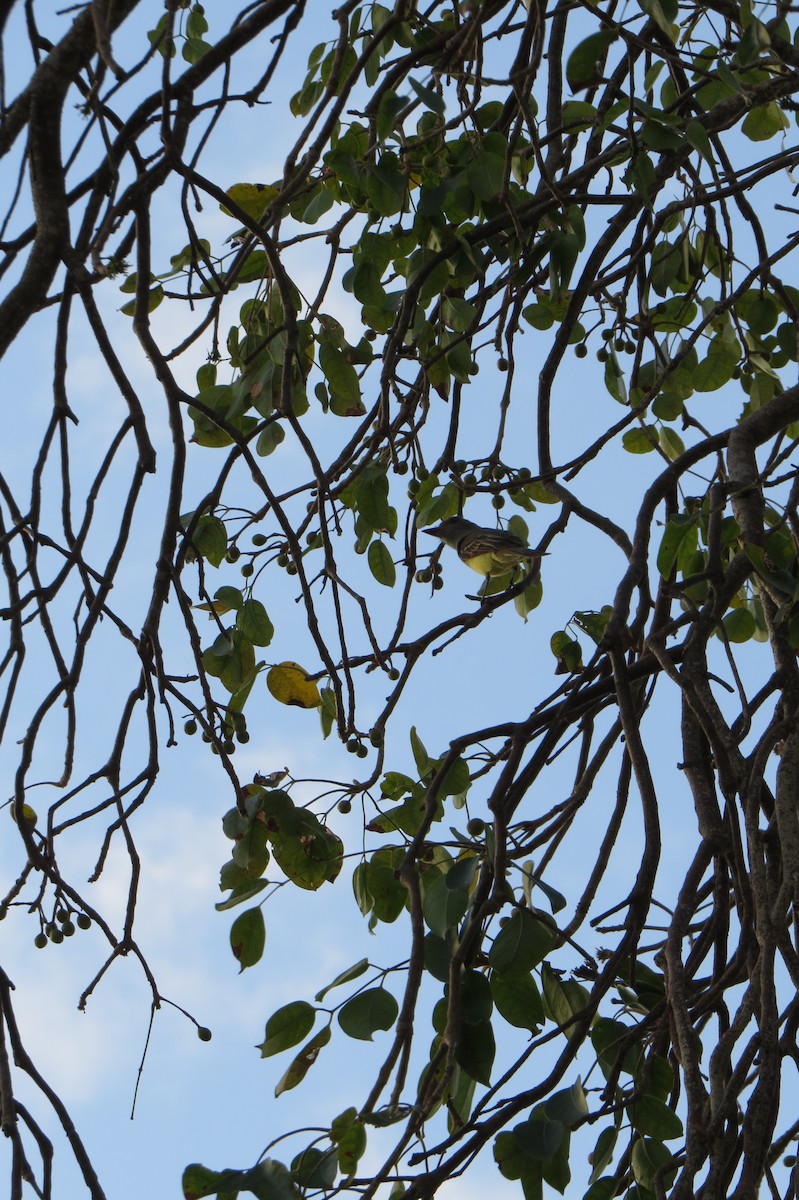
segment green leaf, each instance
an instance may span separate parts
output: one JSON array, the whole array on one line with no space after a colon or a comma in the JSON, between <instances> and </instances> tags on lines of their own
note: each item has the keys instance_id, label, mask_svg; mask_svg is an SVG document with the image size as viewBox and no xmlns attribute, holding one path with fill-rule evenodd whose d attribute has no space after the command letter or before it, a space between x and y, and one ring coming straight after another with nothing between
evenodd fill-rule
<instances>
[{"instance_id":1,"label":"green leaf","mask_svg":"<svg viewBox=\"0 0 799 1200\"><path fill-rule=\"evenodd\" d=\"M529 324L535 328L544 331L552 327L555 321L555 316L551 308L548 304L540 303L533 303L523 308L522 315Z\"/></svg>"},{"instance_id":2,"label":"green leaf","mask_svg":"<svg viewBox=\"0 0 799 1200\"><path fill-rule=\"evenodd\" d=\"M375 1031L390 1029L396 1020L399 1010L395 997L384 988L372 988L360 993L345 1003L338 1014L338 1021L345 1034L357 1040L372 1041Z\"/></svg>"},{"instance_id":3,"label":"green leaf","mask_svg":"<svg viewBox=\"0 0 799 1200\"><path fill-rule=\"evenodd\" d=\"M456 297L444 297L442 301L442 318L449 328L456 332L462 333L468 330L477 316L477 311L475 307L464 299Z\"/></svg>"},{"instance_id":4,"label":"green leaf","mask_svg":"<svg viewBox=\"0 0 799 1200\"><path fill-rule=\"evenodd\" d=\"M332 395L341 399L353 414L362 411L360 382L354 366L345 358L343 352L327 340L320 342L319 353L319 361L328 383Z\"/></svg>"},{"instance_id":5,"label":"green leaf","mask_svg":"<svg viewBox=\"0 0 799 1200\"><path fill-rule=\"evenodd\" d=\"M424 969L434 978L440 982L447 983L449 976L449 972L452 950L448 942L432 933L427 933L424 939Z\"/></svg>"},{"instance_id":6,"label":"green leaf","mask_svg":"<svg viewBox=\"0 0 799 1200\"><path fill-rule=\"evenodd\" d=\"M746 137L755 142L765 141L789 128L788 120L776 102L772 101L767 104L751 109L747 114L742 123L741 130Z\"/></svg>"},{"instance_id":7,"label":"green leaf","mask_svg":"<svg viewBox=\"0 0 799 1200\"><path fill-rule=\"evenodd\" d=\"M164 298L164 293L163 288L160 284L148 291L147 308L148 313L153 311L160 305ZM120 312L127 316L135 317L136 309L136 300L134 299L121 307Z\"/></svg>"},{"instance_id":8,"label":"green leaf","mask_svg":"<svg viewBox=\"0 0 799 1200\"><path fill-rule=\"evenodd\" d=\"M182 1187L185 1200L201 1200L205 1197L216 1195L227 1197L236 1195L247 1173L243 1171L227 1169L217 1173L194 1162L185 1168L182 1178Z\"/></svg>"},{"instance_id":9,"label":"green leaf","mask_svg":"<svg viewBox=\"0 0 799 1200\"><path fill-rule=\"evenodd\" d=\"M562 1142L566 1132L564 1125L560 1121L543 1118L532 1118L514 1127L512 1132L515 1140L524 1153L535 1159L548 1159L553 1157L557 1152Z\"/></svg>"},{"instance_id":10,"label":"green leaf","mask_svg":"<svg viewBox=\"0 0 799 1200\"><path fill-rule=\"evenodd\" d=\"M317 186L304 208L299 219L305 224L314 224L333 207L334 197L329 188L324 186Z\"/></svg>"},{"instance_id":11,"label":"green leaf","mask_svg":"<svg viewBox=\"0 0 799 1200\"><path fill-rule=\"evenodd\" d=\"M326 1190L332 1188L338 1172L336 1154L332 1147L324 1150L317 1146L311 1145L296 1155L291 1164L291 1177L301 1188L309 1190Z\"/></svg>"},{"instance_id":12,"label":"green leaf","mask_svg":"<svg viewBox=\"0 0 799 1200\"><path fill-rule=\"evenodd\" d=\"M593 1166L589 1182L593 1184L600 1177L607 1166L611 1163L618 1135L618 1131L615 1127L611 1126L603 1129L597 1140L594 1150L589 1156L589 1163Z\"/></svg>"},{"instance_id":13,"label":"green leaf","mask_svg":"<svg viewBox=\"0 0 799 1200\"><path fill-rule=\"evenodd\" d=\"M737 357L735 353L726 352L719 348L715 349L712 347L706 358L698 364L693 374L692 383L697 392L710 392L718 390L731 380L737 363Z\"/></svg>"},{"instance_id":14,"label":"green leaf","mask_svg":"<svg viewBox=\"0 0 799 1200\"><path fill-rule=\"evenodd\" d=\"M247 639L255 645L262 646L269 645L274 634L274 629L263 604L256 600L251 599L244 602L237 615L236 626Z\"/></svg>"},{"instance_id":15,"label":"green leaf","mask_svg":"<svg viewBox=\"0 0 799 1200\"><path fill-rule=\"evenodd\" d=\"M503 186L505 175L505 157L483 151L477 155L467 168L466 175L469 186L476 197L483 201L491 200L499 193Z\"/></svg>"},{"instance_id":16,"label":"green leaf","mask_svg":"<svg viewBox=\"0 0 799 1200\"><path fill-rule=\"evenodd\" d=\"M274 859L292 882L306 890L316 890L326 882L333 882L340 872L343 859L343 846L340 839L309 810L291 806L272 814L265 805L266 826L269 831Z\"/></svg>"},{"instance_id":17,"label":"green leaf","mask_svg":"<svg viewBox=\"0 0 799 1200\"><path fill-rule=\"evenodd\" d=\"M574 1018L581 1014L587 1005L589 997L587 990L574 980L561 980L548 964L544 961L541 972L545 1009L558 1025L563 1027L567 1036L571 1035Z\"/></svg>"},{"instance_id":18,"label":"green leaf","mask_svg":"<svg viewBox=\"0 0 799 1200\"><path fill-rule=\"evenodd\" d=\"M192 545L198 555L207 560L213 567L219 567L223 560L227 551L227 534L224 523L220 519L209 514L205 514L199 518L192 537Z\"/></svg>"},{"instance_id":19,"label":"green leaf","mask_svg":"<svg viewBox=\"0 0 799 1200\"><path fill-rule=\"evenodd\" d=\"M232 610L239 611L244 603L243 593L238 589L228 586L223 586L214 593L214 610L218 615L222 615L227 612Z\"/></svg>"},{"instance_id":20,"label":"green leaf","mask_svg":"<svg viewBox=\"0 0 799 1200\"><path fill-rule=\"evenodd\" d=\"M393 217L401 212L404 206L407 190L407 180L396 164L395 155L385 155L366 177L366 188L369 201L381 217Z\"/></svg>"},{"instance_id":21,"label":"green leaf","mask_svg":"<svg viewBox=\"0 0 799 1200\"><path fill-rule=\"evenodd\" d=\"M796 599L799 583L789 571L784 569L773 560L767 561L763 547L748 543L744 546L746 554L759 576L776 590L791 599ZM736 525L735 536L737 536L738 532Z\"/></svg>"},{"instance_id":22,"label":"green leaf","mask_svg":"<svg viewBox=\"0 0 799 1200\"><path fill-rule=\"evenodd\" d=\"M582 101L571 100L566 102L562 107L561 114L562 125L564 132L575 133L592 128L596 121L597 111L595 105Z\"/></svg>"},{"instance_id":23,"label":"green leaf","mask_svg":"<svg viewBox=\"0 0 799 1200\"><path fill-rule=\"evenodd\" d=\"M387 476L384 470L376 465L372 465L368 470L364 471L358 481L355 493L358 511L371 530L393 534L396 529L396 511L388 504L389 485Z\"/></svg>"},{"instance_id":24,"label":"green leaf","mask_svg":"<svg viewBox=\"0 0 799 1200\"><path fill-rule=\"evenodd\" d=\"M571 1128L575 1126L587 1116L589 1111L585 1091L579 1078L572 1086L554 1093L543 1105L544 1111L549 1119L562 1122L564 1126Z\"/></svg>"},{"instance_id":25,"label":"green leaf","mask_svg":"<svg viewBox=\"0 0 799 1200\"><path fill-rule=\"evenodd\" d=\"M225 688L233 695L237 693L250 681L255 670L255 657L252 643L236 628L221 633L210 647L203 653L202 660L204 670L210 675L219 679Z\"/></svg>"},{"instance_id":26,"label":"green leaf","mask_svg":"<svg viewBox=\"0 0 799 1200\"><path fill-rule=\"evenodd\" d=\"M398 115L409 103L408 97L400 95L393 91L389 90L382 95L378 111L376 125L378 140L384 142L394 131Z\"/></svg>"},{"instance_id":27,"label":"green leaf","mask_svg":"<svg viewBox=\"0 0 799 1200\"><path fill-rule=\"evenodd\" d=\"M234 886L229 897L225 900L214 905L216 911L226 911L250 899L268 886L268 881L260 879L246 880Z\"/></svg>"},{"instance_id":28,"label":"green leaf","mask_svg":"<svg viewBox=\"0 0 799 1200\"><path fill-rule=\"evenodd\" d=\"M286 1091L293 1089L304 1079L307 1072L316 1060L321 1049L331 1040L331 1030L329 1025L322 1028L303 1048L294 1059L281 1079L276 1086L275 1091L276 1098Z\"/></svg>"},{"instance_id":29,"label":"green leaf","mask_svg":"<svg viewBox=\"0 0 799 1200\"><path fill-rule=\"evenodd\" d=\"M488 956L491 967L498 972L525 975L545 958L554 945L557 937L555 929L534 916L526 909L517 909L500 930L494 941Z\"/></svg>"},{"instance_id":30,"label":"green leaf","mask_svg":"<svg viewBox=\"0 0 799 1200\"><path fill-rule=\"evenodd\" d=\"M232 854L233 861L240 868L245 871L249 878L259 880L268 865L270 856L267 846L267 830L262 821L256 819L248 820L247 829L237 838Z\"/></svg>"},{"instance_id":31,"label":"green leaf","mask_svg":"<svg viewBox=\"0 0 799 1200\"><path fill-rule=\"evenodd\" d=\"M328 738L336 724L337 716L337 703L335 691L330 687L321 687L320 691L321 703L318 707L323 738Z\"/></svg>"},{"instance_id":32,"label":"green leaf","mask_svg":"<svg viewBox=\"0 0 799 1200\"><path fill-rule=\"evenodd\" d=\"M423 913L425 921L433 933L443 938L450 929L459 923L469 907L469 892L464 888L449 888L446 875L440 875L426 890L423 902Z\"/></svg>"},{"instance_id":33,"label":"green leaf","mask_svg":"<svg viewBox=\"0 0 799 1200\"><path fill-rule=\"evenodd\" d=\"M460 1013L462 1021L467 1024L481 1024L490 1020L493 1007L493 996L491 986L488 979L481 971L474 969L465 969L462 974L460 980Z\"/></svg>"},{"instance_id":34,"label":"green leaf","mask_svg":"<svg viewBox=\"0 0 799 1200\"><path fill-rule=\"evenodd\" d=\"M656 1054L652 1053L642 1062L636 1074L636 1084L644 1089L645 1095L651 1095L663 1101L667 1100L673 1090L675 1082L675 1074L674 1069L668 1059Z\"/></svg>"},{"instance_id":35,"label":"green leaf","mask_svg":"<svg viewBox=\"0 0 799 1200\"><path fill-rule=\"evenodd\" d=\"M265 944L265 924L260 906L243 912L234 922L230 931L230 943L232 951L240 965L240 972L256 964L262 956Z\"/></svg>"},{"instance_id":36,"label":"green leaf","mask_svg":"<svg viewBox=\"0 0 799 1200\"><path fill-rule=\"evenodd\" d=\"M571 53L567 61L566 74L568 85L574 91L587 87L596 80L601 65L609 47L617 37L617 30L605 28L581 41Z\"/></svg>"},{"instance_id":37,"label":"green leaf","mask_svg":"<svg viewBox=\"0 0 799 1200\"><path fill-rule=\"evenodd\" d=\"M683 1124L677 1114L662 1101L653 1096L645 1095L627 1107L632 1125L638 1132L652 1137L660 1141L667 1141L681 1137L683 1133Z\"/></svg>"},{"instance_id":38,"label":"green leaf","mask_svg":"<svg viewBox=\"0 0 799 1200\"><path fill-rule=\"evenodd\" d=\"M651 425L635 426L623 434L622 441L625 450L630 453L639 455L648 453L654 450L659 443L658 433L655 426Z\"/></svg>"},{"instance_id":39,"label":"green leaf","mask_svg":"<svg viewBox=\"0 0 799 1200\"><path fill-rule=\"evenodd\" d=\"M627 405L627 391L623 373L616 357L615 352L611 352L605 362L604 369L604 380L606 388L610 395L618 402Z\"/></svg>"},{"instance_id":40,"label":"green leaf","mask_svg":"<svg viewBox=\"0 0 799 1200\"><path fill-rule=\"evenodd\" d=\"M676 0L639 0L642 9L672 42L676 41L677 28L674 23L678 15L678 6Z\"/></svg>"},{"instance_id":41,"label":"green leaf","mask_svg":"<svg viewBox=\"0 0 799 1200\"><path fill-rule=\"evenodd\" d=\"M419 776L420 780L424 781L432 774L434 767L420 738L414 726L410 728L410 739L412 752Z\"/></svg>"},{"instance_id":42,"label":"green leaf","mask_svg":"<svg viewBox=\"0 0 799 1200\"><path fill-rule=\"evenodd\" d=\"M443 97L437 92L416 82L413 78L409 77L408 82L417 96L425 105L429 109L437 115L443 115L445 111L445 103Z\"/></svg>"},{"instance_id":43,"label":"green leaf","mask_svg":"<svg viewBox=\"0 0 799 1200\"><path fill-rule=\"evenodd\" d=\"M260 457L265 457L271 454L285 439L285 432L281 424L276 421L271 421L261 432L256 442L256 452Z\"/></svg>"},{"instance_id":44,"label":"green leaf","mask_svg":"<svg viewBox=\"0 0 799 1200\"><path fill-rule=\"evenodd\" d=\"M666 426L662 426L660 432L656 437L660 444L660 448L667 457L669 461L673 462L682 455L685 454L685 444L677 432L671 430Z\"/></svg>"},{"instance_id":45,"label":"green leaf","mask_svg":"<svg viewBox=\"0 0 799 1200\"><path fill-rule=\"evenodd\" d=\"M490 1020L473 1023L462 1023L459 1029L458 1042L455 1053L456 1061L470 1078L486 1086L490 1086L490 1077L496 1051L493 1029Z\"/></svg>"},{"instance_id":46,"label":"green leaf","mask_svg":"<svg viewBox=\"0 0 799 1200\"><path fill-rule=\"evenodd\" d=\"M545 1023L545 1017L543 1003L534 978L531 974L512 973L504 974L492 972L491 987L495 1004L501 1016L511 1025L533 1031Z\"/></svg>"},{"instance_id":47,"label":"green leaf","mask_svg":"<svg viewBox=\"0 0 799 1200\"><path fill-rule=\"evenodd\" d=\"M334 1119L331 1125L331 1139L336 1147L339 1167L345 1176L350 1177L353 1173L366 1148L367 1140L365 1125L358 1117L357 1110L351 1107Z\"/></svg>"},{"instance_id":48,"label":"green leaf","mask_svg":"<svg viewBox=\"0 0 799 1200\"><path fill-rule=\"evenodd\" d=\"M673 1159L673 1155L661 1142L648 1138L637 1138L634 1143L631 1158L631 1165L634 1178L641 1187L654 1194L657 1189L658 1172L664 1172L660 1177L667 1191L676 1176L676 1167L669 1171L662 1171Z\"/></svg>"},{"instance_id":49,"label":"green leaf","mask_svg":"<svg viewBox=\"0 0 799 1200\"><path fill-rule=\"evenodd\" d=\"M261 1050L261 1057L265 1058L293 1047L303 1040L312 1029L316 1018L316 1008L304 1001L295 1001L276 1011L266 1022L264 1041L257 1047Z\"/></svg>"},{"instance_id":50,"label":"green leaf","mask_svg":"<svg viewBox=\"0 0 799 1200\"><path fill-rule=\"evenodd\" d=\"M673 514L668 521L661 542L657 558L658 571L665 580L669 578L682 548L687 539L691 539L695 547L697 536L698 514Z\"/></svg>"},{"instance_id":51,"label":"green leaf","mask_svg":"<svg viewBox=\"0 0 799 1200\"><path fill-rule=\"evenodd\" d=\"M363 958L353 965L337 975L333 981L318 992L315 996L316 1002L321 1002L327 994L329 992L339 986L352 981L365 973L369 965L369 959Z\"/></svg>"},{"instance_id":52,"label":"green leaf","mask_svg":"<svg viewBox=\"0 0 799 1200\"><path fill-rule=\"evenodd\" d=\"M635 1040L632 1027L610 1018L598 1017L592 1026L590 1036L603 1074L608 1078L617 1067L617 1061L623 1045L627 1045L620 1071L635 1076L641 1057L641 1051Z\"/></svg>"},{"instance_id":53,"label":"green leaf","mask_svg":"<svg viewBox=\"0 0 799 1200\"><path fill-rule=\"evenodd\" d=\"M364 915L372 913L374 922L393 923L407 905L408 895L406 888L399 880L397 874L404 860L405 852L401 847L388 847L375 852L369 861L359 864L353 875L353 888L358 905Z\"/></svg>"},{"instance_id":54,"label":"green leaf","mask_svg":"<svg viewBox=\"0 0 799 1200\"><path fill-rule=\"evenodd\" d=\"M752 639L756 631L756 622L751 612L745 608L737 608L726 614L723 620L724 628L729 641L735 643L743 643Z\"/></svg>"},{"instance_id":55,"label":"green leaf","mask_svg":"<svg viewBox=\"0 0 799 1200\"><path fill-rule=\"evenodd\" d=\"M367 555L368 564L374 578L384 586L393 587L396 581L396 568L388 548L382 540L371 541Z\"/></svg>"}]
</instances>

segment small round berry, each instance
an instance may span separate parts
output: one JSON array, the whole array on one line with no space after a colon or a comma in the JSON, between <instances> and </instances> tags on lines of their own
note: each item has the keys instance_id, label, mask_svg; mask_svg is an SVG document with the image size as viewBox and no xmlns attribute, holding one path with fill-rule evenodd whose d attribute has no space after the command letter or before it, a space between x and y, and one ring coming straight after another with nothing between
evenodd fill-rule
<instances>
[{"instance_id":1,"label":"small round berry","mask_svg":"<svg viewBox=\"0 0 799 1200\"><path fill-rule=\"evenodd\" d=\"M401 674L399 669L393 667L388 670L387 674L389 679L393 681L399 680Z\"/></svg>"},{"instance_id":2,"label":"small round berry","mask_svg":"<svg viewBox=\"0 0 799 1200\"><path fill-rule=\"evenodd\" d=\"M348 752L353 754L357 754L360 745L359 741L355 738L350 738L346 744L346 748Z\"/></svg>"},{"instance_id":3,"label":"small round berry","mask_svg":"<svg viewBox=\"0 0 799 1200\"><path fill-rule=\"evenodd\" d=\"M204 1042L209 1042L212 1038L212 1032L209 1028L202 1026L198 1026L197 1033L199 1039Z\"/></svg>"},{"instance_id":4,"label":"small round berry","mask_svg":"<svg viewBox=\"0 0 799 1200\"><path fill-rule=\"evenodd\" d=\"M265 545L268 539L265 534L257 533L252 536L252 542L254 546L259 547Z\"/></svg>"},{"instance_id":5,"label":"small round berry","mask_svg":"<svg viewBox=\"0 0 799 1200\"><path fill-rule=\"evenodd\" d=\"M184 727L184 731L188 736L192 736L196 733L198 728L197 723L195 720L192 719L185 722Z\"/></svg>"},{"instance_id":6,"label":"small round berry","mask_svg":"<svg viewBox=\"0 0 799 1200\"><path fill-rule=\"evenodd\" d=\"M90 916L86 913L79 913L76 920L77 926L82 930L88 930L92 924Z\"/></svg>"},{"instance_id":7,"label":"small round berry","mask_svg":"<svg viewBox=\"0 0 799 1200\"><path fill-rule=\"evenodd\" d=\"M475 817L475 818L470 819L467 825L467 831L471 836L476 837L482 835L485 831L485 822L480 818Z\"/></svg>"},{"instance_id":8,"label":"small round berry","mask_svg":"<svg viewBox=\"0 0 799 1200\"><path fill-rule=\"evenodd\" d=\"M360 743L356 752L357 757L362 759L367 757L369 752L367 747Z\"/></svg>"},{"instance_id":9,"label":"small round berry","mask_svg":"<svg viewBox=\"0 0 799 1200\"><path fill-rule=\"evenodd\" d=\"M338 812L345 816L350 813L352 809L351 801L343 798L337 805Z\"/></svg>"},{"instance_id":10,"label":"small round berry","mask_svg":"<svg viewBox=\"0 0 799 1200\"><path fill-rule=\"evenodd\" d=\"M38 949L42 949L46 947L48 943L48 938L44 932L39 932L34 939L34 946Z\"/></svg>"},{"instance_id":11,"label":"small round berry","mask_svg":"<svg viewBox=\"0 0 799 1200\"><path fill-rule=\"evenodd\" d=\"M235 563L240 558L241 552L236 546L231 546L227 551L225 556L227 563Z\"/></svg>"},{"instance_id":12,"label":"small round berry","mask_svg":"<svg viewBox=\"0 0 799 1200\"><path fill-rule=\"evenodd\" d=\"M491 502L493 507L497 510L502 509L505 505L505 497L502 495L494 495Z\"/></svg>"},{"instance_id":13,"label":"small round berry","mask_svg":"<svg viewBox=\"0 0 799 1200\"><path fill-rule=\"evenodd\" d=\"M247 578L251 577L254 573L254 565L251 563L245 563L240 569L242 577Z\"/></svg>"},{"instance_id":14,"label":"small round berry","mask_svg":"<svg viewBox=\"0 0 799 1200\"><path fill-rule=\"evenodd\" d=\"M583 359L587 357L588 353L588 348L585 343L580 343L575 346L575 354L577 358Z\"/></svg>"}]
</instances>

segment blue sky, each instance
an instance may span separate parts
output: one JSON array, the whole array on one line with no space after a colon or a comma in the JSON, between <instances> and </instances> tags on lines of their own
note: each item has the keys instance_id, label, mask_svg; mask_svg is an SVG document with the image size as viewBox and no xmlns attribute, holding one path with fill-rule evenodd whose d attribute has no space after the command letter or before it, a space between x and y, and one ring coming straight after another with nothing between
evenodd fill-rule
<instances>
[{"instance_id":1,"label":"blue sky","mask_svg":"<svg viewBox=\"0 0 799 1200\"><path fill-rule=\"evenodd\" d=\"M163 751L159 784L134 822L143 867L136 931L163 993L213 1030L213 1042L201 1045L191 1023L169 1006L157 1014L133 1120L129 1111L149 1021L149 990L135 961L118 962L79 1014L77 999L104 959L105 947L94 931L35 952L32 924L17 913L3 924L4 965L15 985L20 1026L40 1067L70 1108L112 1200L179 1195L180 1172L193 1159L215 1168L248 1165L272 1138L300 1125L323 1126L350 1104L357 1104L389 1035L378 1035L375 1049L335 1036L303 1086L275 1101L272 1092L290 1056L261 1061L256 1048L267 1016L292 999L307 998L364 955L382 967L404 958L403 916L395 929L371 938L345 879L316 896L286 888L266 905L267 950L262 963L239 977L227 942L232 915L214 913L219 867L229 854L219 820L232 801L224 778L199 741L181 736L177 747ZM596 533L574 522L544 567L544 601L525 626L508 607L421 669L395 715L386 765L396 770L411 769L408 729L415 725L431 753L440 754L454 734L525 714L557 685L548 637L578 611L611 603L623 556L597 548ZM275 705L262 686L247 709L253 739L235 755L241 777L287 767L296 778L349 779L366 769L332 739L322 742L315 713ZM39 349L51 336L51 315L45 312L21 337L5 361L6 389L16 393L25 419L6 428L4 467L12 483L23 482L52 402L51 361ZM274 109L235 112L209 146L202 169L221 185L278 178L295 129ZM122 410L84 324L75 323L68 387L80 424L72 434L74 461L95 462ZM135 661L107 629L87 667L78 767L94 762L114 727ZM554 443L565 458L605 428L621 411L606 393L592 355L582 362L571 356L558 384ZM619 446L581 475L581 497L630 529L638 497L653 473L650 459L626 455ZM146 607L165 480L161 473L146 484L146 497L114 598L133 623ZM126 317L117 311L125 299L111 281L97 291L117 347L144 401L153 442L167 460L168 431L159 396ZM694 820L689 794L671 764L670 737L676 728L670 707L657 701L643 725L664 778L673 779L673 823L665 831L665 871L678 871L686 845L681 830ZM278 632L267 657L318 667L291 579L281 575L262 597ZM529 377L528 404L519 403L508 440L519 466L534 466L534 405L537 370L546 340L529 330L517 373ZM445 589L433 596L414 591L410 629L462 610L475 584L453 555L446 561ZM484 354L482 371L463 399L465 439L480 447L485 413L500 392L502 378ZM121 925L128 886L127 859L117 845L95 890L95 905ZM7 778L46 669L34 657L20 694L14 729L0 760ZM80 881L90 874L97 854L96 835L80 826L66 838L62 868ZM518 1193L489 1162L444 1192L470 1200L489 1187L497 1197ZM186 240L175 233L168 193L157 204L155 262L166 263ZM309 47L321 34L313 28L281 66L275 92L285 98L300 83ZM200 497L221 460L214 452L193 448L185 508ZM573 903L583 882L579 856L558 856L548 879ZM600 791L580 819L579 836L591 851L614 798ZM193 322L175 306L165 304L154 317L155 329L167 344L177 342ZM569 789L575 755L566 753L547 775L548 794L529 798L544 807ZM622 866L638 849L640 829L634 814L617 845L620 887L607 904L621 900L629 885ZM198 218L199 231L217 247L234 227L213 203ZM360 683L363 728L380 708L387 687L378 673ZM290 439L270 463L275 479L288 482L303 464ZM320 265L314 249L297 251L291 268L310 293ZM361 844L357 808L348 818L334 812L329 821L351 852ZM57 1195L80 1195L64 1144L56 1155ZM342 433L320 412L310 412L305 428L322 446ZM396 598L371 587L372 618L387 627ZM0 843L0 869L6 887L19 868L13 838ZM174 606L164 622L178 662L188 663ZM346 325L358 319L355 302L339 290L334 315ZM202 341L179 370L187 391L206 349ZM534 544L556 511L543 508L528 518ZM206 5L212 30L224 23L227 6L216 0ZM241 583L236 567L222 567L212 585ZM489 524L488 503L474 501L466 515ZM40 779L57 777L60 762L39 762ZM97 544L114 533L112 504L107 524L100 523ZM52 714L52 746L59 746L62 717ZM314 786L303 783L294 796L310 800ZM377 1165L380 1154L371 1147L365 1165ZM125 483L121 469L108 494ZM472 813L485 816L476 796Z\"/></svg>"}]
</instances>

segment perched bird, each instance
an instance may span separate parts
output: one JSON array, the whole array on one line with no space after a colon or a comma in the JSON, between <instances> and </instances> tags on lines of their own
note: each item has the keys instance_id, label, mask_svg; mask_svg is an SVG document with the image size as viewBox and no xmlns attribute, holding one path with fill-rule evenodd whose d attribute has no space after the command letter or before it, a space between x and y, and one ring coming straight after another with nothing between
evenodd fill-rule
<instances>
[{"instance_id":1,"label":"perched bird","mask_svg":"<svg viewBox=\"0 0 799 1200\"><path fill-rule=\"evenodd\" d=\"M469 567L484 577L506 574L519 564L526 561L531 565L542 557L541 552L531 550L518 535L504 530L481 527L461 516L453 516L444 521L439 526L423 530L456 550L460 559Z\"/></svg>"}]
</instances>

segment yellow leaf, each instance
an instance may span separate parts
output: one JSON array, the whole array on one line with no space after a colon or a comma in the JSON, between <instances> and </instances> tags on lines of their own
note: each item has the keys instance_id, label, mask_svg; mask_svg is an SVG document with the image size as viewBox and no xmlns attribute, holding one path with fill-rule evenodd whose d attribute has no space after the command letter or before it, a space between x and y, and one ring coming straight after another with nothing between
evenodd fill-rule
<instances>
[{"instance_id":1,"label":"yellow leaf","mask_svg":"<svg viewBox=\"0 0 799 1200\"><path fill-rule=\"evenodd\" d=\"M278 193L278 189L271 185L247 183L238 183L227 189L226 193L247 215L255 220L259 219L269 203ZM221 212L229 216L233 215L224 206L220 205Z\"/></svg>"},{"instance_id":2,"label":"yellow leaf","mask_svg":"<svg viewBox=\"0 0 799 1200\"><path fill-rule=\"evenodd\" d=\"M322 701L317 685L299 664L289 661L271 667L266 678L267 686L273 697L281 703L306 708L320 707Z\"/></svg>"},{"instance_id":3,"label":"yellow leaf","mask_svg":"<svg viewBox=\"0 0 799 1200\"><path fill-rule=\"evenodd\" d=\"M32 807L27 804L23 804L22 809L22 814L25 827L32 830L35 827L37 819L37 813ZM13 803L10 807L10 812L12 820L17 824L17 812L16 807Z\"/></svg>"}]
</instances>

